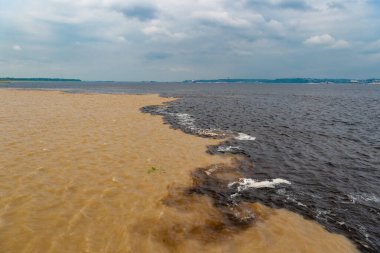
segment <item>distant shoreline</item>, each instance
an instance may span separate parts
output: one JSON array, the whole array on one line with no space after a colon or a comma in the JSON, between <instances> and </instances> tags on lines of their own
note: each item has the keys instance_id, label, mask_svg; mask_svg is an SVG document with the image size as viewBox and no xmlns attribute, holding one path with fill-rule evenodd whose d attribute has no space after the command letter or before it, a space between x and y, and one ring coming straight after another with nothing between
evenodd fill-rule
<instances>
[{"instance_id":1,"label":"distant shoreline","mask_svg":"<svg viewBox=\"0 0 380 253\"><path fill-rule=\"evenodd\" d=\"M175 82L165 81L82 81L81 79L69 78L20 78L7 77L3 78L0 78L0 83L19 82L99 82L122 83L180 83L189 84L193 83L198 84L216 84L220 83L229 84L236 84L240 83L247 84L380 84L380 78L358 79L336 78L288 78L266 79L248 79L238 78L234 79L230 78L226 79L209 79L187 80L179 81Z\"/></svg>"},{"instance_id":2,"label":"distant shoreline","mask_svg":"<svg viewBox=\"0 0 380 253\"><path fill-rule=\"evenodd\" d=\"M282 84L345 84L349 83L356 84L354 83L360 84L379 83L380 79L376 78L366 79L353 79L321 78L280 78L276 79L215 79L193 80L186 80L182 82L187 83L244 83L273 84L277 84L275 83Z\"/></svg>"},{"instance_id":3,"label":"distant shoreline","mask_svg":"<svg viewBox=\"0 0 380 253\"><path fill-rule=\"evenodd\" d=\"M56 78L0 78L0 82L15 82L23 81L21 82L44 81L62 82L81 82L81 80L79 79L74 79Z\"/></svg>"}]
</instances>

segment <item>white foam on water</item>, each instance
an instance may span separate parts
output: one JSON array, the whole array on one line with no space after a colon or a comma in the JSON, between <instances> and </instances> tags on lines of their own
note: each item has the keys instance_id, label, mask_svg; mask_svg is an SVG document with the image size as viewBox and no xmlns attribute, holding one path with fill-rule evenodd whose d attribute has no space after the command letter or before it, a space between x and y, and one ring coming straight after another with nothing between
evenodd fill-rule
<instances>
[{"instance_id":1,"label":"white foam on water","mask_svg":"<svg viewBox=\"0 0 380 253\"><path fill-rule=\"evenodd\" d=\"M375 195L376 194L361 193L358 193L354 194L349 194L347 195L351 202L354 204L359 201L370 202L380 203L380 197Z\"/></svg>"},{"instance_id":2,"label":"white foam on water","mask_svg":"<svg viewBox=\"0 0 380 253\"><path fill-rule=\"evenodd\" d=\"M294 198L290 196L285 197L287 198L287 200L297 204L299 206L306 207L308 206L303 203L299 201L298 201Z\"/></svg>"},{"instance_id":3,"label":"white foam on water","mask_svg":"<svg viewBox=\"0 0 380 253\"><path fill-rule=\"evenodd\" d=\"M155 112L163 114L167 114L166 109L166 107L157 107L156 109L155 107Z\"/></svg>"},{"instance_id":4,"label":"white foam on water","mask_svg":"<svg viewBox=\"0 0 380 253\"><path fill-rule=\"evenodd\" d=\"M198 134L210 137L223 137L224 135L222 131L217 129L202 129L196 128L198 129L194 129Z\"/></svg>"},{"instance_id":5,"label":"white foam on water","mask_svg":"<svg viewBox=\"0 0 380 253\"><path fill-rule=\"evenodd\" d=\"M244 133L238 133L237 137L236 135L235 138L236 140L247 141L252 141L256 140L256 137L254 137Z\"/></svg>"},{"instance_id":6,"label":"white foam on water","mask_svg":"<svg viewBox=\"0 0 380 253\"><path fill-rule=\"evenodd\" d=\"M180 124L189 128L190 129L196 129L195 124L194 125L195 120L191 115L184 113L174 113L173 115L178 118Z\"/></svg>"},{"instance_id":7,"label":"white foam on water","mask_svg":"<svg viewBox=\"0 0 380 253\"><path fill-rule=\"evenodd\" d=\"M209 176L210 175L218 169L218 167L216 166L214 167L209 169L204 172Z\"/></svg>"},{"instance_id":8,"label":"white foam on water","mask_svg":"<svg viewBox=\"0 0 380 253\"><path fill-rule=\"evenodd\" d=\"M218 129L204 129L196 127L194 118L192 115L185 113L174 113L166 112L162 110L160 113L176 117L178 119L178 123L182 126L189 130L198 134L201 135L212 137L221 137L224 135L223 131L222 131Z\"/></svg>"},{"instance_id":9,"label":"white foam on water","mask_svg":"<svg viewBox=\"0 0 380 253\"><path fill-rule=\"evenodd\" d=\"M185 113L176 113L168 112L166 108L164 107L158 107L160 108L156 108L156 113L157 112L162 115L169 115L177 118L178 120L178 124L179 124L187 129L200 135L211 137L227 137L227 136L232 134L232 132L228 131L223 131L219 129L204 129L196 127L195 123L195 119L192 115ZM233 138L237 140L248 141L252 141L256 139L257 138L243 133L239 133ZM224 151L227 152L229 151Z\"/></svg>"},{"instance_id":10,"label":"white foam on water","mask_svg":"<svg viewBox=\"0 0 380 253\"><path fill-rule=\"evenodd\" d=\"M284 188L279 188L281 189L276 190L276 193L285 197L286 197L286 200L294 203L298 205L298 206L307 207L307 205L297 200L292 193L287 192Z\"/></svg>"},{"instance_id":11,"label":"white foam on water","mask_svg":"<svg viewBox=\"0 0 380 253\"><path fill-rule=\"evenodd\" d=\"M235 198L240 195L238 194L240 193L235 193L231 195L230 194L230 198L234 199Z\"/></svg>"},{"instance_id":12,"label":"white foam on water","mask_svg":"<svg viewBox=\"0 0 380 253\"><path fill-rule=\"evenodd\" d=\"M366 228L362 225L358 225L359 229L359 230L366 238L368 240L370 236L369 235Z\"/></svg>"},{"instance_id":13,"label":"white foam on water","mask_svg":"<svg viewBox=\"0 0 380 253\"><path fill-rule=\"evenodd\" d=\"M219 146L217 149L218 152L228 152L240 150L242 149L238 146Z\"/></svg>"},{"instance_id":14,"label":"white foam on water","mask_svg":"<svg viewBox=\"0 0 380 253\"><path fill-rule=\"evenodd\" d=\"M318 219L325 220L327 215L329 215L332 213L330 212L332 211L328 210L319 209L317 207L316 212L316 216L314 216Z\"/></svg>"},{"instance_id":15,"label":"white foam on water","mask_svg":"<svg viewBox=\"0 0 380 253\"><path fill-rule=\"evenodd\" d=\"M261 181L257 181L253 179L249 178L240 178L239 181L230 183L228 185L229 188L237 184L238 185L237 190L238 192L246 190L250 188L257 188L255 189L262 188L273 188L277 185L282 184L291 184L290 182L284 179L278 178L270 180Z\"/></svg>"}]
</instances>

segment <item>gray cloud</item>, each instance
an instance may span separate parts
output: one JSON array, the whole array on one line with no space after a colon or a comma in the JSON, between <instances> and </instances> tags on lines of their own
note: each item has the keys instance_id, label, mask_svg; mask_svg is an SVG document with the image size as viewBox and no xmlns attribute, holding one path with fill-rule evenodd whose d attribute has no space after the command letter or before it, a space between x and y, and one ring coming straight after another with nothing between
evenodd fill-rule
<instances>
[{"instance_id":1,"label":"gray cloud","mask_svg":"<svg viewBox=\"0 0 380 253\"><path fill-rule=\"evenodd\" d=\"M145 54L145 58L149 60L163 60L168 58L172 55L171 54L163 52L150 52Z\"/></svg>"},{"instance_id":2,"label":"gray cloud","mask_svg":"<svg viewBox=\"0 0 380 253\"><path fill-rule=\"evenodd\" d=\"M345 7L344 3L338 2L329 2L331 3L327 3L327 6L331 9L344 10L345 8Z\"/></svg>"},{"instance_id":3,"label":"gray cloud","mask_svg":"<svg viewBox=\"0 0 380 253\"><path fill-rule=\"evenodd\" d=\"M90 80L98 79L117 80L136 80L147 79L152 80L213 78L224 77L277 77L290 75L297 76L362 75L374 76L380 62L378 43L380 37L379 20L380 1L342 0L216 0L200 1L184 0L180 2L171 0L106 0L51 1L41 0L3 0L0 12L0 54L3 59L0 63L1 75L25 76L30 75L40 76L49 75L75 77ZM360 74L355 68L361 69Z\"/></svg>"},{"instance_id":4,"label":"gray cloud","mask_svg":"<svg viewBox=\"0 0 380 253\"><path fill-rule=\"evenodd\" d=\"M304 1L298 0L284 0L274 6L276 6L280 8L288 9L292 9L302 11L313 10L313 8Z\"/></svg>"},{"instance_id":5,"label":"gray cloud","mask_svg":"<svg viewBox=\"0 0 380 253\"><path fill-rule=\"evenodd\" d=\"M136 5L134 6L126 7L121 9L120 11L127 17L130 17L135 18L141 21L146 21L151 20L157 18L158 14L158 10L155 7L146 5L147 6L141 5Z\"/></svg>"},{"instance_id":6,"label":"gray cloud","mask_svg":"<svg viewBox=\"0 0 380 253\"><path fill-rule=\"evenodd\" d=\"M264 8L279 9L289 9L301 11L309 11L315 9L305 1L303 0L285 0L273 2L274 1L256 0L246 0L245 3L248 6L252 8L261 8L266 7Z\"/></svg>"},{"instance_id":7,"label":"gray cloud","mask_svg":"<svg viewBox=\"0 0 380 253\"><path fill-rule=\"evenodd\" d=\"M198 20L203 24L209 26L229 27L235 28L237 29L246 28L250 26L251 25L250 21L244 18L234 16L229 13L225 11L200 11L192 13L192 17L197 20Z\"/></svg>"}]
</instances>

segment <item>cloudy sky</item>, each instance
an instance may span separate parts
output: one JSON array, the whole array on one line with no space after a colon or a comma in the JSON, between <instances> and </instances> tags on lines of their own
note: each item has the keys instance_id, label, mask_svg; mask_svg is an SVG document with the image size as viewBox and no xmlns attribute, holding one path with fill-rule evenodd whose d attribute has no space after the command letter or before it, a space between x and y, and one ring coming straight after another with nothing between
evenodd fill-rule
<instances>
[{"instance_id":1,"label":"cloudy sky","mask_svg":"<svg viewBox=\"0 0 380 253\"><path fill-rule=\"evenodd\" d=\"M288 77L336 77L359 78L380 77L380 0L154 0L0 0L0 76L31 77L71 77L86 80L173 80L212 78L265 78Z\"/></svg>"}]
</instances>

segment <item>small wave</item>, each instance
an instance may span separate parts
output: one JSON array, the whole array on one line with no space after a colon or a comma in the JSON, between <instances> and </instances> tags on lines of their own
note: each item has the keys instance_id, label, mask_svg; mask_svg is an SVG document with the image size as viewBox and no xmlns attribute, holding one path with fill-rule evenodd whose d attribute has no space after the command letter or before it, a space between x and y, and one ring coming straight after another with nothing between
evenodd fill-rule
<instances>
[{"instance_id":1,"label":"small wave","mask_svg":"<svg viewBox=\"0 0 380 253\"><path fill-rule=\"evenodd\" d=\"M380 203L380 199L378 195L377 197L375 194L362 193L360 194L349 194L347 195L351 202L354 204L359 201L369 202Z\"/></svg>"},{"instance_id":2,"label":"small wave","mask_svg":"<svg viewBox=\"0 0 380 253\"><path fill-rule=\"evenodd\" d=\"M303 207L307 207L307 205L297 200L295 196L294 195L294 194L288 192L283 188L279 188L281 189L276 190L276 193L282 196L284 196L287 202L291 202L297 204L299 206Z\"/></svg>"},{"instance_id":3,"label":"small wave","mask_svg":"<svg viewBox=\"0 0 380 253\"><path fill-rule=\"evenodd\" d=\"M171 115L176 116L180 124L191 129L196 129L194 122L195 122L194 118L190 115L185 113L171 113Z\"/></svg>"},{"instance_id":4,"label":"small wave","mask_svg":"<svg viewBox=\"0 0 380 253\"><path fill-rule=\"evenodd\" d=\"M257 138L244 133L234 133L230 131L218 129L214 128L214 129L208 128L210 129L201 128L197 127L195 123L195 118L191 115L187 113L177 112L172 112L168 111L168 107L156 106L158 107L147 107L144 109L148 112L152 112L156 114L169 116L175 118L177 123L184 129L198 135L216 138L224 138L232 136L235 136L234 139L242 141L252 141ZM220 150L220 152L228 152L231 150ZM237 152L237 149L232 150Z\"/></svg>"},{"instance_id":5,"label":"small wave","mask_svg":"<svg viewBox=\"0 0 380 253\"><path fill-rule=\"evenodd\" d=\"M364 226L359 224L358 226L360 233L362 233L367 240L369 239L370 235L368 234L367 230Z\"/></svg>"},{"instance_id":6,"label":"small wave","mask_svg":"<svg viewBox=\"0 0 380 253\"><path fill-rule=\"evenodd\" d=\"M316 210L315 217L316 219L321 220L325 220L327 219L327 215L328 217L331 213L331 210L326 210L317 208Z\"/></svg>"},{"instance_id":7,"label":"small wave","mask_svg":"<svg viewBox=\"0 0 380 253\"><path fill-rule=\"evenodd\" d=\"M238 146L219 146L217 149L218 152L228 152L239 151L242 149Z\"/></svg>"},{"instance_id":8,"label":"small wave","mask_svg":"<svg viewBox=\"0 0 380 253\"><path fill-rule=\"evenodd\" d=\"M229 189L230 188L235 185L239 185L237 187L237 191L240 192L246 190L250 188L257 188L255 189L262 188L273 188L277 185L282 184L291 184L290 182L284 179L278 178L270 180L261 181L257 181L253 179L249 178L240 178L239 181L230 183L228 185Z\"/></svg>"},{"instance_id":9,"label":"small wave","mask_svg":"<svg viewBox=\"0 0 380 253\"><path fill-rule=\"evenodd\" d=\"M219 138L219 137L223 137L227 134L222 131L218 129L204 129L196 127L195 123L195 119L190 114L184 113L166 113L172 116L174 116L178 119L178 123L192 132L202 136L214 137Z\"/></svg>"},{"instance_id":10,"label":"small wave","mask_svg":"<svg viewBox=\"0 0 380 253\"><path fill-rule=\"evenodd\" d=\"M236 140L247 141L253 141L257 138L244 133L238 133L238 134L235 138Z\"/></svg>"},{"instance_id":11,"label":"small wave","mask_svg":"<svg viewBox=\"0 0 380 253\"><path fill-rule=\"evenodd\" d=\"M196 134L203 136L219 138L222 138L227 136L227 132L223 131L219 129L206 129L198 128L195 124L195 120L193 116L189 114L185 113L174 113L168 112L164 109L160 108L160 109L159 113L163 115L168 115L177 118L177 123L186 129Z\"/></svg>"}]
</instances>

